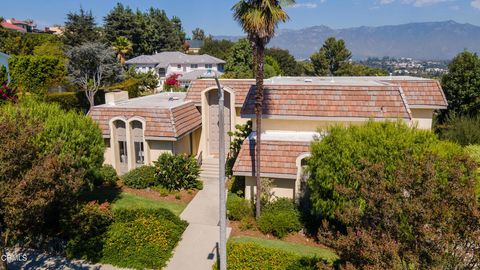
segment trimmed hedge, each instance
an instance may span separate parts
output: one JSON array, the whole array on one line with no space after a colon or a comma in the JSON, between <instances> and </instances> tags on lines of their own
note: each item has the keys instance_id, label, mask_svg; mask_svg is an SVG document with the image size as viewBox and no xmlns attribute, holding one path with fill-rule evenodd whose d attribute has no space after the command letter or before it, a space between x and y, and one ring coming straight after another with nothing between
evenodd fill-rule
<instances>
[{"instance_id":1,"label":"trimmed hedge","mask_svg":"<svg viewBox=\"0 0 480 270\"><path fill-rule=\"evenodd\" d=\"M167 209L137 209L135 210L117 210L114 214L115 221L107 232L107 236L104 247L102 262L121 267L139 269L160 269L164 267L172 255L173 250L180 240L182 235L188 224L180 219Z\"/></svg>"},{"instance_id":2,"label":"trimmed hedge","mask_svg":"<svg viewBox=\"0 0 480 270\"><path fill-rule=\"evenodd\" d=\"M97 186L105 185L110 186L115 185L118 180L119 179L115 169L110 165L103 165L102 167L95 171L95 180L94 185Z\"/></svg>"},{"instance_id":3,"label":"trimmed hedge","mask_svg":"<svg viewBox=\"0 0 480 270\"><path fill-rule=\"evenodd\" d=\"M302 225L300 221L300 214L295 205L291 200L284 198L280 198L266 205L258 221L258 226L260 230L264 233L270 233L277 237L282 238L289 234L289 233L298 231L302 229Z\"/></svg>"},{"instance_id":4,"label":"trimmed hedge","mask_svg":"<svg viewBox=\"0 0 480 270\"><path fill-rule=\"evenodd\" d=\"M250 216L253 216L253 212L251 204L249 201L233 193L229 193L228 195L227 202L227 214L229 219L238 221Z\"/></svg>"},{"instance_id":5,"label":"trimmed hedge","mask_svg":"<svg viewBox=\"0 0 480 270\"><path fill-rule=\"evenodd\" d=\"M269 269L269 270L302 269L308 270L309 269L317 269L317 265L325 265L321 259L313 257L306 257L277 249L264 247L251 243L238 243L230 241L227 245L227 268L230 270L245 270L243 269L258 270Z\"/></svg>"},{"instance_id":6,"label":"trimmed hedge","mask_svg":"<svg viewBox=\"0 0 480 270\"><path fill-rule=\"evenodd\" d=\"M142 166L131 171L122 176L122 179L125 185L132 188L138 189L142 189L150 187L155 185L156 184L156 180L155 176L156 168L153 166Z\"/></svg>"}]
</instances>

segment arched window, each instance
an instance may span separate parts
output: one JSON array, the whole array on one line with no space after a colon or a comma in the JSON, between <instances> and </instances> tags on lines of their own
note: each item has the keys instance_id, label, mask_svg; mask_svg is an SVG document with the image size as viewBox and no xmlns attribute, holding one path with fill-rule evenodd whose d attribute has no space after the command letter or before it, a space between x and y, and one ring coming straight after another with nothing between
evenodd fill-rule
<instances>
[{"instance_id":1,"label":"arched window","mask_svg":"<svg viewBox=\"0 0 480 270\"><path fill-rule=\"evenodd\" d=\"M135 167L137 167L141 166L145 164L145 158L144 141L144 137L143 126L142 122L135 120L131 122L132 138L132 140L134 148L133 148L135 155Z\"/></svg>"},{"instance_id":2,"label":"arched window","mask_svg":"<svg viewBox=\"0 0 480 270\"><path fill-rule=\"evenodd\" d=\"M115 143L118 148L116 160L121 173L124 173L128 171L128 150L127 143L126 124L124 121L120 120L115 120L113 123Z\"/></svg>"}]
</instances>

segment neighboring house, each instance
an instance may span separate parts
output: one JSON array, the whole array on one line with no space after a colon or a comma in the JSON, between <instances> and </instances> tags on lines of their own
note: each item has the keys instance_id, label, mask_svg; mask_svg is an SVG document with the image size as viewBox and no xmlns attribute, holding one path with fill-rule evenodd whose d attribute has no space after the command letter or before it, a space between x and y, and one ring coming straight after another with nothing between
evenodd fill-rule
<instances>
[{"instance_id":1,"label":"neighboring house","mask_svg":"<svg viewBox=\"0 0 480 270\"><path fill-rule=\"evenodd\" d=\"M9 22L7 21L9 20L5 20L1 22L0 21L0 26L4 28L9 30L21 32L26 33L27 31L27 30L19 26L13 24Z\"/></svg>"},{"instance_id":2,"label":"neighboring house","mask_svg":"<svg viewBox=\"0 0 480 270\"><path fill-rule=\"evenodd\" d=\"M4 53L0 52L0 69L3 65L4 67L5 65L7 72L8 73L9 73L9 69L8 60L10 57L10 56ZM8 79L10 82L10 75L8 74ZM0 82L0 83L4 83L2 82Z\"/></svg>"},{"instance_id":3,"label":"neighboring house","mask_svg":"<svg viewBox=\"0 0 480 270\"><path fill-rule=\"evenodd\" d=\"M64 28L60 26L53 26L49 27L45 27L45 28L44 32L47 33L57 35L63 35L64 31Z\"/></svg>"},{"instance_id":4,"label":"neighboring house","mask_svg":"<svg viewBox=\"0 0 480 270\"><path fill-rule=\"evenodd\" d=\"M36 25L32 22L22 21L12 18L5 21L10 24L23 29L24 30L20 32L35 32L36 30ZM16 29L11 29L14 30Z\"/></svg>"},{"instance_id":5,"label":"neighboring house","mask_svg":"<svg viewBox=\"0 0 480 270\"><path fill-rule=\"evenodd\" d=\"M198 54L200 50L203 46L204 42L203 40L186 40L186 42L188 45L188 49L187 53L192 54Z\"/></svg>"},{"instance_id":6,"label":"neighboring house","mask_svg":"<svg viewBox=\"0 0 480 270\"><path fill-rule=\"evenodd\" d=\"M153 55L142 55L126 61L127 67L135 67L137 72L146 72L153 71L160 77L160 83L159 87L163 86L163 83L167 77L173 74L179 74L181 75L180 79L182 86L187 87L193 79L201 78L208 71L216 71L219 75L223 74L225 61L209 55L190 55L179 52L164 52Z\"/></svg>"},{"instance_id":7,"label":"neighboring house","mask_svg":"<svg viewBox=\"0 0 480 270\"><path fill-rule=\"evenodd\" d=\"M276 187L272 189L276 196L295 198L304 183L305 176L302 170L305 165L304 158L309 156L310 144L315 137L321 138L325 129L333 124L350 125L358 125L370 121L400 120L422 129L431 129L434 110L447 109L447 102L438 81L411 77L335 77L334 79L325 77L306 78L294 77L276 77L265 81L265 86L262 128L262 169L261 176L271 178ZM153 150L145 149L145 163L151 163L158 155L159 151L151 146L154 140L158 146L166 138L177 138L168 150L175 153L186 153L200 157L204 160L217 158L219 153L218 100L218 92L214 80L210 79L193 80L186 95L165 93L124 101L114 105L104 105L95 107L91 113L92 117L100 123L107 143L106 162L113 165L118 171L121 149L129 149L133 152L134 138L125 146L121 146L126 139L114 140L119 119L127 127L122 138L133 138L131 119L145 119L142 126L146 131L142 141ZM255 80L245 79L240 80L226 79L220 81L225 91L225 131L226 137L225 148L228 154L230 139L228 131L234 131L235 125L245 123L249 120L255 120L254 105ZM255 123L253 132L244 142L234 167L234 175L246 177L246 198L253 198L255 190ZM183 104L181 110L163 108L169 102L158 102L158 99L165 99L171 95L178 97L174 104ZM181 129L186 131L171 137L150 135L154 133ZM179 147L178 144L187 145L178 142L178 136L184 136L191 147ZM135 167L134 158L130 157L132 165L123 165L122 172ZM176 116L172 111L183 111L182 116ZM156 122L169 117L171 121ZM165 111L158 112L160 106Z\"/></svg>"}]
</instances>

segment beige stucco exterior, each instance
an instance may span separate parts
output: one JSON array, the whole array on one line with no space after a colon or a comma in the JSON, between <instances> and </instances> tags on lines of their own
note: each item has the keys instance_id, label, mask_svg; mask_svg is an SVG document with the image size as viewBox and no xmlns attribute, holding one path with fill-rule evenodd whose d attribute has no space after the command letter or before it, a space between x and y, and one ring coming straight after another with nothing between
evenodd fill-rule
<instances>
[{"instance_id":1,"label":"beige stucco exterior","mask_svg":"<svg viewBox=\"0 0 480 270\"><path fill-rule=\"evenodd\" d=\"M434 110L432 109L411 109L412 115L412 124L418 128L421 129L431 130L433 123L433 118Z\"/></svg>"},{"instance_id":2,"label":"beige stucco exterior","mask_svg":"<svg viewBox=\"0 0 480 270\"><path fill-rule=\"evenodd\" d=\"M280 197L291 198L291 199L295 198L295 179L290 179L270 178L273 182L273 187L271 191L274 197ZM248 175L245 179L245 198L250 200L254 200L254 198L256 191L256 178Z\"/></svg>"}]
</instances>

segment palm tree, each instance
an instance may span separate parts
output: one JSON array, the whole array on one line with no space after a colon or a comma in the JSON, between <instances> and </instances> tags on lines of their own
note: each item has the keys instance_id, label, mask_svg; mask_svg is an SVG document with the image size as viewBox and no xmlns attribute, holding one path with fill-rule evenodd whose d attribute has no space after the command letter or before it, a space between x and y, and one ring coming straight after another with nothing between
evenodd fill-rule
<instances>
[{"instance_id":1,"label":"palm tree","mask_svg":"<svg viewBox=\"0 0 480 270\"><path fill-rule=\"evenodd\" d=\"M125 37L121 36L116 38L115 42L112 43L112 46L114 50L115 50L117 54L117 58L122 65L124 65L126 60L125 58L126 54L130 53L132 50L133 46L132 42Z\"/></svg>"},{"instance_id":2,"label":"palm tree","mask_svg":"<svg viewBox=\"0 0 480 270\"><path fill-rule=\"evenodd\" d=\"M289 18L288 14L281 8L285 5L291 5L296 2L293 0L240 0L232 9L234 13L234 18L241 26L248 36L254 47L255 69L256 84L255 95L256 131L256 150L255 154L256 178L256 185L257 189L256 196L256 218L258 219L260 215L261 207L260 201L261 197L260 171L261 135L261 125L263 98L263 91L265 47L274 35L277 27L280 22L286 22Z\"/></svg>"}]
</instances>

